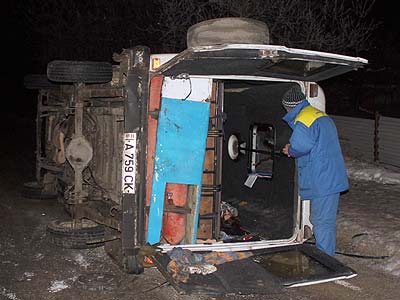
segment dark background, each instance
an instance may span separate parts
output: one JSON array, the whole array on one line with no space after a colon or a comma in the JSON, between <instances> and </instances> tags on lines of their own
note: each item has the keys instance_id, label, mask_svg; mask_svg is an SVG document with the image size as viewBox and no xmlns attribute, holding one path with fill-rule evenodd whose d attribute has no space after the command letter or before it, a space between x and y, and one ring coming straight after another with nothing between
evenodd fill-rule
<instances>
[{"instance_id":1,"label":"dark background","mask_svg":"<svg viewBox=\"0 0 400 300\"><path fill-rule=\"evenodd\" d=\"M394 4L387 1L376 1L371 17L380 25L371 37L373 45L368 51L359 54L364 58L368 59L369 63L365 68L320 83L325 90L327 98L327 112L333 114L362 117L365 118L373 118L375 111L390 117L400 117L400 96L399 91L400 75L400 18Z\"/></svg>"},{"instance_id":2,"label":"dark background","mask_svg":"<svg viewBox=\"0 0 400 300\"><path fill-rule=\"evenodd\" d=\"M320 83L324 89L327 97L327 112L333 114L362 116L369 118L373 117L374 112L378 111L387 116L400 117L400 105L398 87L400 79L399 74L400 65L399 18L394 5L377 0L371 16L379 25L372 38L373 46L367 51L359 53L353 56L360 56L369 60L369 65L364 69L346 74ZM23 1L10 1L3 2L2 17L5 22L2 38L2 58L3 68L1 68L2 110L12 115L34 116L36 101L35 92L24 89L23 78L27 73L46 73L46 63L38 63L37 57L44 53L37 53L49 46L45 38L32 42L33 32L25 18ZM120 52L123 47L128 48L131 43L135 42L147 45L156 53L157 47L151 47L156 44L156 37L139 35L136 41L129 41L119 40L115 42L115 48L96 53L86 59L99 60L107 60L111 62L112 52ZM135 5L141 7L146 5L146 1L136 1ZM74 59L72 58L58 57L52 59Z\"/></svg>"}]
</instances>

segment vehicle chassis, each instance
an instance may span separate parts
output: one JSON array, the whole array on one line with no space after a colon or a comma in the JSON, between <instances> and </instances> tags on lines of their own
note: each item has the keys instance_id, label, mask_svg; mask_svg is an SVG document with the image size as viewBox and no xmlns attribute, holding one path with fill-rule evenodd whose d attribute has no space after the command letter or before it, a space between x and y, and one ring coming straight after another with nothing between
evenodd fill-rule
<instances>
[{"instance_id":1,"label":"vehicle chassis","mask_svg":"<svg viewBox=\"0 0 400 300\"><path fill-rule=\"evenodd\" d=\"M87 219L106 226L106 233L103 240L97 242L106 242L106 249L129 273L141 273L144 269L138 261L138 252L144 241L145 208L142 200L145 196L145 185L138 183L145 181L145 163L146 155L136 155L136 182L135 194L126 194L121 191L122 146L121 136L126 133L137 133L137 154L146 152L146 147L146 131L147 105L148 101L149 63L150 56L148 48L140 46L130 49L126 49L120 54L114 54L113 59L120 64L113 66L113 74L111 82L100 84L87 84L83 81L59 85L53 85L48 89L41 89L38 96L36 127L36 179L42 186L51 185L62 193L63 203L73 220L73 224L79 225L80 220ZM100 130L89 132L84 123L90 122L90 118L96 118L97 127L104 121L112 127L104 130L113 130L102 135ZM108 133L114 134L112 144L102 137ZM85 169L89 169L91 186L83 175ZM94 143L98 149L93 149ZM101 201L91 201L91 198ZM114 180L107 180L106 176ZM94 197L89 197L92 192ZM106 163L111 160L115 162Z\"/></svg>"}]
</instances>

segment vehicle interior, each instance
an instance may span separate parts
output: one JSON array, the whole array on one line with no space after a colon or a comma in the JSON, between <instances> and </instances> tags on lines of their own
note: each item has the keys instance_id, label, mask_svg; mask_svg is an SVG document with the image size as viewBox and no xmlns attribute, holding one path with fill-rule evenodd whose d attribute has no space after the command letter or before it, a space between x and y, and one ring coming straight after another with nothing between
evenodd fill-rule
<instances>
[{"instance_id":1,"label":"vehicle interior","mask_svg":"<svg viewBox=\"0 0 400 300\"><path fill-rule=\"evenodd\" d=\"M233 80L224 82L223 105L223 127L224 139L222 155L222 187L221 200L237 209L236 223L245 231L264 239L272 240L289 238L293 235L297 208L297 189L295 165L295 160L282 154L281 150L289 140L291 129L282 119L286 112L281 104L282 95L294 83L282 82L250 81L241 81ZM235 234L234 230L239 227L232 220L225 222L221 220L221 230L228 234ZM233 159L228 139L233 135L239 140L234 146L236 151ZM251 187L245 184L250 173L256 174L256 179Z\"/></svg>"}]
</instances>

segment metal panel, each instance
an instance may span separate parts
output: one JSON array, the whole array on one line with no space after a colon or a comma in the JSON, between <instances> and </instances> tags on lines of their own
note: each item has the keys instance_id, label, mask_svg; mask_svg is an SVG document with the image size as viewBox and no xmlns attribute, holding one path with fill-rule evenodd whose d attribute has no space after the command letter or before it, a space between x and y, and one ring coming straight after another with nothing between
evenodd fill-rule
<instances>
[{"instance_id":1,"label":"metal panel","mask_svg":"<svg viewBox=\"0 0 400 300\"><path fill-rule=\"evenodd\" d=\"M157 72L166 76L175 76L180 74L203 75L245 75L280 78L307 81L321 81L362 67L369 62L365 59L300 49L292 49L281 46L273 45L237 44L226 44L210 46L191 48L185 50L160 67Z\"/></svg>"},{"instance_id":2,"label":"metal panel","mask_svg":"<svg viewBox=\"0 0 400 300\"><path fill-rule=\"evenodd\" d=\"M91 128L85 134L94 149L92 161L90 167L96 180L92 184L94 190L90 192L92 197L95 198L96 192L108 197L113 201L120 204L121 200L121 161L112 159L120 156L122 152L122 143L119 141L123 131L123 119L124 115L123 107L106 108L104 107L91 107L86 110L87 118L84 119L84 128Z\"/></svg>"},{"instance_id":3,"label":"metal panel","mask_svg":"<svg viewBox=\"0 0 400 300\"><path fill-rule=\"evenodd\" d=\"M186 101L182 101L178 99L162 98L161 108L158 121L156 153L154 160L154 171L148 225L147 240L151 245L160 242L166 187L166 183L172 183L194 185L201 187L201 182L202 178L209 118L209 102ZM197 200L191 215L194 216L193 228L197 228L200 195L200 187L197 191ZM193 232L191 243L195 243L196 239L196 232Z\"/></svg>"},{"instance_id":4,"label":"metal panel","mask_svg":"<svg viewBox=\"0 0 400 300\"><path fill-rule=\"evenodd\" d=\"M373 161L374 159L374 120L357 118L346 117L342 116L331 116L335 123L337 128L344 155L345 154L351 157Z\"/></svg>"},{"instance_id":5,"label":"metal panel","mask_svg":"<svg viewBox=\"0 0 400 300\"><path fill-rule=\"evenodd\" d=\"M397 118L381 117L379 121L379 130L378 134L379 142L379 158L380 162L391 165L395 166L400 167L400 119Z\"/></svg>"}]
</instances>

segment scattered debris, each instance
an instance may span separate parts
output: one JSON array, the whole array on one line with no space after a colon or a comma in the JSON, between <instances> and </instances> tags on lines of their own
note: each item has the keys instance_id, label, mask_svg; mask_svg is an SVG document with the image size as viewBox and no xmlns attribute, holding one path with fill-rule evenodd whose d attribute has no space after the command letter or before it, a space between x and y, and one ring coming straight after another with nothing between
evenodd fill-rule
<instances>
[{"instance_id":1,"label":"scattered debris","mask_svg":"<svg viewBox=\"0 0 400 300\"><path fill-rule=\"evenodd\" d=\"M222 241L218 241L215 239L197 239L196 242L196 244L211 244L222 243Z\"/></svg>"},{"instance_id":2,"label":"scattered debris","mask_svg":"<svg viewBox=\"0 0 400 300\"><path fill-rule=\"evenodd\" d=\"M230 204L226 202L221 202L220 212L221 222L221 237L220 237L222 240L229 239L233 236L239 236L247 234L247 232L241 227L240 222L238 215L238 210Z\"/></svg>"},{"instance_id":3,"label":"scattered debris","mask_svg":"<svg viewBox=\"0 0 400 300\"><path fill-rule=\"evenodd\" d=\"M156 254L156 249L157 247L147 244L141 247L138 253L138 259L143 262L142 263L144 268L154 267L154 263L153 258Z\"/></svg>"},{"instance_id":4,"label":"scattered debris","mask_svg":"<svg viewBox=\"0 0 400 300\"><path fill-rule=\"evenodd\" d=\"M217 269L214 265L204 264L206 265L201 265L189 266L188 269L189 274L198 274L205 275L210 274L218 270Z\"/></svg>"},{"instance_id":5,"label":"scattered debris","mask_svg":"<svg viewBox=\"0 0 400 300\"><path fill-rule=\"evenodd\" d=\"M221 203L221 218L224 218L222 219L227 220L231 218L238 217L238 210L234 207L228 203L227 203L223 201Z\"/></svg>"},{"instance_id":6,"label":"scattered debris","mask_svg":"<svg viewBox=\"0 0 400 300\"><path fill-rule=\"evenodd\" d=\"M247 258L253 255L251 252L211 252L203 254L195 253L187 249L183 249L180 247L174 247L168 254L171 259L167 267L167 269L174 279L183 282L187 282L189 278L190 274L199 274L206 275L217 271L217 267L215 265L242 259Z\"/></svg>"}]
</instances>

